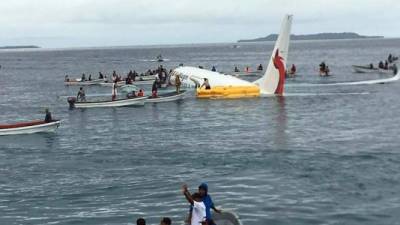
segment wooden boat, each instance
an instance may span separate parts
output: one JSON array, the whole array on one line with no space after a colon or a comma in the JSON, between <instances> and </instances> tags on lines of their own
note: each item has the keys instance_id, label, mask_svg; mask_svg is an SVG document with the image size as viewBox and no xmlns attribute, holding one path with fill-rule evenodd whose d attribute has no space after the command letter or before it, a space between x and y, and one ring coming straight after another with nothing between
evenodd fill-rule
<instances>
[{"instance_id":1,"label":"wooden boat","mask_svg":"<svg viewBox=\"0 0 400 225\"><path fill-rule=\"evenodd\" d=\"M37 121L21 122L12 124L0 125L0 136L3 135L7 135L28 134L39 133L48 132L53 132L58 128L60 124L60 120L55 120L51 122L47 123L45 121L41 120L35 120Z\"/></svg>"},{"instance_id":2,"label":"wooden boat","mask_svg":"<svg viewBox=\"0 0 400 225\"><path fill-rule=\"evenodd\" d=\"M81 79L72 79L71 81L71 79L68 81L64 81L64 84L67 86L85 86L94 85L98 85L104 82L106 81L103 79L97 79L89 81L81 81Z\"/></svg>"},{"instance_id":3,"label":"wooden boat","mask_svg":"<svg viewBox=\"0 0 400 225\"><path fill-rule=\"evenodd\" d=\"M80 102L76 102L76 98L68 98L68 103L70 104L70 108L93 108L112 107L116 107L137 106L143 106L145 102L148 97L135 97L137 98L132 98L122 99L111 101L104 101Z\"/></svg>"},{"instance_id":4,"label":"wooden boat","mask_svg":"<svg viewBox=\"0 0 400 225\"><path fill-rule=\"evenodd\" d=\"M155 103L168 102L180 100L184 99L186 92L185 90L181 90L179 94L174 91L175 92L171 92L158 95L158 97L151 97L151 96L146 99L146 103Z\"/></svg>"}]
</instances>

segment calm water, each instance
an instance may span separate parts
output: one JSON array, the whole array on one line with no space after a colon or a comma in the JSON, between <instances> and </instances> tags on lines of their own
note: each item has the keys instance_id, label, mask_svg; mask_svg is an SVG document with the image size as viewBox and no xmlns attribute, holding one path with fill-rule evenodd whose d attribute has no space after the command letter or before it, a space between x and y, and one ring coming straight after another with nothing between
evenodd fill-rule
<instances>
[{"instance_id":1,"label":"calm water","mask_svg":"<svg viewBox=\"0 0 400 225\"><path fill-rule=\"evenodd\" d=\"M376 62L387 57L388 53L400 54L400 40L379 40L314 42L296 42L291 46L289 62L297 65L300 76L288 82L287 92L294 96L257 99L220 101L196 100L192 94L182 102L153 105L137 108L98 109L69 111L66 101L58 96L76 94L77 87L63 87L63 78L66 73L77 76L82 72L95 74L99 71L110 73L113 69L121 73L133 69L141 71L158 66L150 60L160 53L171 61L163 63L168 69L180 64L210 67L215 64L219 70L231 71L235 65L242 68L248 65L254 67L268 59L273 46L269 44L243 44L235 50L228 44L138 48L80 49L38 51L0 52L0 123L41 118L44 107L50 107L55 117L62 119L62 125L55 134L0 137L0 224L133 224L137 217L144 217L154 225L164 216L172 217L174 224L180 224L189 208L180 192L180 185L186 181L193 191L200 182L207 181L216 204L227 209L234 209L241 217L245 225L288 224L400 224L400 141L399 137L400 83L366 86L295 88L294 83L322 83L382 78L386 76L352 74L350 65ZM318 64L323 60L328 63L334 75L328 78L316 77ZM110 88L95 87L87 89L87 93L111 93Z\"/></svg>"}]
</instances>

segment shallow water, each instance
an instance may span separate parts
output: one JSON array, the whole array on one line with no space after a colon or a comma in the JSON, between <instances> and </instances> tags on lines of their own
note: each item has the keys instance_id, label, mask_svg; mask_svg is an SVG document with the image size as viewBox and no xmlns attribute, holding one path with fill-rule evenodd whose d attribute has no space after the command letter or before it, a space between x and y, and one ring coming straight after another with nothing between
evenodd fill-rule
<instances>
[{"instance_id":1,"label":"shallow water","mask_svg":"<svg viewBox=\"0 0 400 225\"><path fill-rule=\"evenodd\" d=\"M239 49L233 49L230 44L179 46L19 51L0 51L0 58L0 119L1 123L41 118L44 107L50 107L55 117L62 119L62 125L55 134L46 134L0 137L0 224L133 224L137 217L145 217L150 224L155 224L164 216L172 217L174 224L180 224L189 208L180 192L181 183L187 182L193 191L203 181L208 182L215 203L223 208L235 209L245 224L399 224L400 198L400 142L398 137L400 100L399 93L400 83L367 86L303 87L288 86L286 90L292 96L255 99L219 101L211 100L196 100L192 94L182 102L159 104L133 108L69 110L66 101L57 96L76 94L77 87L64 87L62 83L65 73L78 77L81 72L96 74L99 70L109 73L113 70L123 73L131 69L143 71L158 64L149 61L160 53L171 61L163 63L168 69L180 64L210 67L215 64L220 71L231 71L235 65L242 68L248 65L253 67L268 60L273 43L241 44ZM296 42L291 46L289 62L297 65L300 75L287 83L323 83L383 78L388 76L378 75L352 74L350 65L377 62L387 57L388 53L400 54L400 40L396 39L379 40ZM320 78L316 72L318 65L323 59L328 63L333 74L330 78ZM92 87L87 89L87 93L111 93L110 88Z\"/></svg>"}]
</instances>

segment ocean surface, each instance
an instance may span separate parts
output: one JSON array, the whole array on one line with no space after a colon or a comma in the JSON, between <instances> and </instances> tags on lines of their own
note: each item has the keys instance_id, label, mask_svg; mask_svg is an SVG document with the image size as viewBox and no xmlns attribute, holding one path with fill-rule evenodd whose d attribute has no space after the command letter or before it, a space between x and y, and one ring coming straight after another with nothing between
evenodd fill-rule
<instances>
[{"instance_id":1,"label":"ocean surface","mask_svg":"<svg viewBox=\"0 0 400 225\"><path fill-rule=\"evenodd\" d=\"M131 69L141 72L159 65L152 60L160 53L169 60L162 65L170 70L180 64L211 68L214 64L219 71L231 72L234 67L265 65L271 54L273 43L239 44L239 49L227 44L71 49L0 50L0 123L5 123L44 118L44 108L49 107L54 117L61 119L62 123L56 133L0 137L0 225L24 224L101 225L134 224L138 217L144 217L149 224L158 224L162 217L171 217L174 224L181 224L188 211L188 205L180 191L181 185L186 182L193 192L201 182L208 182L215 205L237 212L245 225L346 224L400 224L400 83L353 86L309 87L295 87L300 83L330 83L385 78L391 76L375 74L353 74L351 64L367 64L385 60L389 53L400 55L400 39L378 39L372 40L316 41L292 42L288 64L297 64L298 77L287 80L286 96L239 100L196 100L193 91L184 101L130 108L70 110L64 96L76 94L78 87L65 87L63 83L64 76L79 77L81 73L97 75L99 71L109 74L114 70L124 75ZM317 71L320 61L326 61L334 75L320 78ZM112 94L109 87L86 87L86 94Z\"/></svg>"}]
</instances>

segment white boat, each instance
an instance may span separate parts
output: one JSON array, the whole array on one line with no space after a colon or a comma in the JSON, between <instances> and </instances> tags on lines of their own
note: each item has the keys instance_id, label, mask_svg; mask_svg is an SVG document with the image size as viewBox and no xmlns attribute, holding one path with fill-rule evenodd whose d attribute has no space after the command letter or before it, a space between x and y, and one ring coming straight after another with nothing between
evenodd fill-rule
<instances>
[{"instance_id":1,"label":"white boat","mask_svg":"<svg viewBox=\"0 0 400 225\"><path fill-rule=\"evenodd\" d=\"M112 101L103 101L83 102L76 102L76 98L72 98L68 99L68 103L70 104L70 108L95 108L112 107L116 107L137 106L143 106L145 102L148 97L135 97L137 98L132 98L116 100Z\"/></svg>"},{"instance_id":2,"label":"white boat","mask_svg":"<svg viewBox=\"0 0 400 225\"><path fill-rule=\"evenodd\" d=\"M373 68L375 67L371 68L372 67L368 66L352 65L352 68L355 73L378 73L378 68Z\"/></svg>"},{"instance_id":3,"label":"white boat","mask_svg":"<svg viewBox=\"0 0 400 225\"><path fill-rule=\"evenodd\" d=\"M106 80L102 79L97 79L89 81L82 81L79 79L72 79L74 80L64 81L64 82L65 85L70 86L85 86L94 85L98 85L104 82Z\"/></svg>"},{"instance_id":4,"label":"white boat","mask_svg":"<svg viewBox=\"0 0 400 225\"><path fill-rule=\"evenodd\" d=\"M99 83L101 87L102 86L111 87L113 86L113 82L101 82L103 83ZM124 81L121 81L117 82L117 87L121 87L121 86L125 85L126 82Z\"/></svg>"},{"instance_id":5,"label":"white boat","mask_svg":"<svg viewBox=\"0 0 400 225\"><path fill-rule=\"evenodd\" d=\"M178 94L174 91L175 92L164 93L157 96L159 97L151 97L151 96L146 99L146 103L155 103L168 102L181 100L185 98L186 91L184 90L183 90Z\"/></svg>"},{"instance_id":6,"label":"white boat","mask_svg":"<svg viewBox=\"0 0 400 225\"><path fill-rule=\"evenodd\" d=\"M136 77L135 81L137 82L138 81L149 81L149 80L153 81L155 80L157 75L143 75L145 76L140 76Z\"/></svg>"},{"instance_id":7,"label":"white boat","mask_svg":"<svg viewBox=\"0 0 400 225\"><path fill-rule=\"evenodd\" d=\"M58 128L60 124L60 120L55 120L51 122L47 123L45 121L41 120L36 120L38 121L23 122L12 124L0 125L0 136L5 135L29 134L38 133L50 132L54 132Z\"/></svg>"},{"instance_id":8,"label":"white boat","mask_svg":"<svg viewBox=\"0 0 400 225\"><path fill-rule=\"evenodd\" d=\"M224 210L220 213L214 213L213 215L213 219L216 225L243 225L239 218L239 216L235 213L231 211L226 211Z\"/></svg>"}]
</instances>

